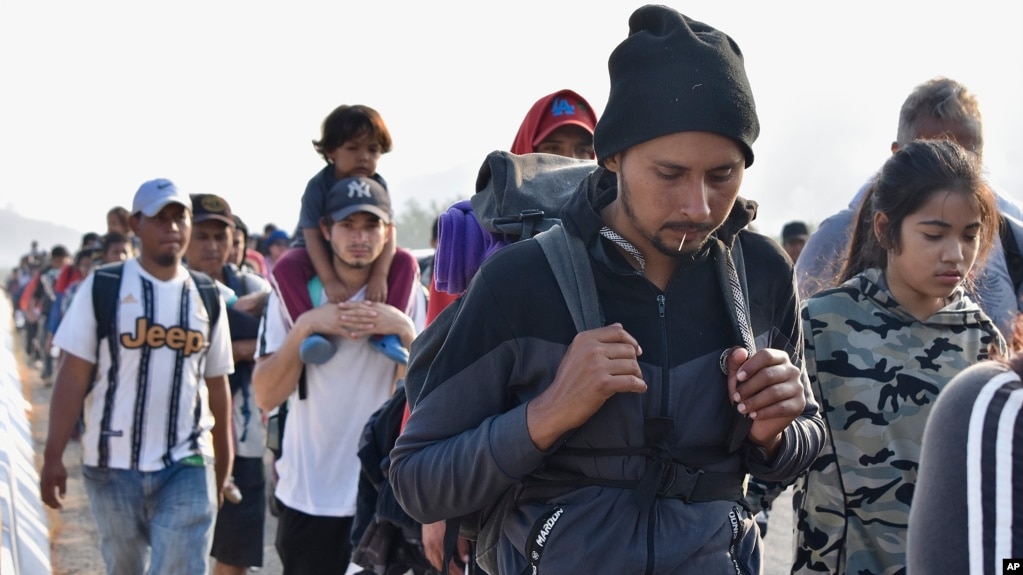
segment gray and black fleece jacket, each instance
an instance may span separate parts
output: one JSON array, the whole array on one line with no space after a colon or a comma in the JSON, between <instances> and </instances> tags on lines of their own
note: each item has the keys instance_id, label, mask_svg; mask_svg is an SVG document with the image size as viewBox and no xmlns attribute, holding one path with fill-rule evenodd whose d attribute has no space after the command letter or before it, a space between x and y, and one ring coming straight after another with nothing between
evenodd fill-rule
<instances>
[{"instance_id":1,"label":"gray and black fleece jacket","mask_svg":"<svg viewBox=\"0 0 1023 575\"><path fill-rule=\"evenodd\" d=\"M807 408L787 429L775 459L767 462L762 451L748 444L729 450L729 435L737 420L718 361L723 351L739 344L730 325L729 308L709 247L681 264L664 292L638 273L598 231L604 225L598 212L617 196L615 175L599 168L580 184L561 217L567 229L586 241L606 324L620 322L644 349L639 364L649 389L643 394L619 394L609 399L590 419L546 452L538 451L528 435L525 405L549 386L576 331L548 262L535 240L521 241L502 249L482 266L461 301L445 343L427 370L424 388L391 454L390 481L399 501L412 517L425 523L469 515L483 509L481 535L492 534L496 548L478 549L478 554L495 552L500 573L519 573L530 567L539 573L713 573L760 572L760 537L750 514L737 499L689 503L669 497L639 498L636 488L652 467L644 431L652 418L672 423L658 453L695 471L751 473L765 480L789 480L808 467L821 449L826 431L802 366L801 334L792 268L780 248L769 238L743 229L755 216L756 203L740 199L713 241L742 243L751 320L757 346L785 349L802 372Z\"/></svg>"}]
</instances>

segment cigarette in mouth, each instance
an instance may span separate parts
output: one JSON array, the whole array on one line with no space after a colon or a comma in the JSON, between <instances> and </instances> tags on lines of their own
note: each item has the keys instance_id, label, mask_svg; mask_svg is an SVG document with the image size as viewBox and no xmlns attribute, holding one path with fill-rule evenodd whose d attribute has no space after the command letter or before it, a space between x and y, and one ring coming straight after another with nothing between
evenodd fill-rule
<instances>
[{"instance_id":1,"label":"cigarette in mouth","mask_svg":"<svg viewBox=\"0 0 1023 575\"><path fill-rule=\"evenodd\" d=\"M684 234L680 243L678 250L680 252L682 248L686 238L686 234Z\"/></svg>"}]
</instances>

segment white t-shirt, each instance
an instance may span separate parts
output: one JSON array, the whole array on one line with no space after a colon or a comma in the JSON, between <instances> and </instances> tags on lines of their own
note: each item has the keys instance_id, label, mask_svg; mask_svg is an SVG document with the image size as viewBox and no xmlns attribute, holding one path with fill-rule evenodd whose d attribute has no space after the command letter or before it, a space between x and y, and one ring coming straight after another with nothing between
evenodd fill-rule
<instances>
[{"instance_id":1,"label":"white t-shirt","mask_svg":"<svg viewBox=\"0 0 1023 575\"><path fill-rule=\"evenodd\" d=\"M232 394L233 424L233 436L236 457L261 458L265 452L265 427L260 409L256 403L250 381ZM244 296L256 293L270 293L272 288L269 282L254 273L242 270L235 269L244 287ZM218 281L216 285L230 308L238 296L230 287ZM236 363L235 378L244 372L244 365ZM232 334L233 340L238 334Z\"/></svg>"},{"instance_id":2,"label":"white t-shirt","mask_svg":"<svg viewBox=\"0 0 1023 575\"><path fill-rule=\"evenodd\" d=\"M222 297L219 318L210 338L209 317L188 271L180 266L176 277L168 281L161 281L143 270L136 259L124 262L118 298L117 368L114 382L110 381L111 356L108 341L97 342L97 323L93 306L92 289L96 271L83 281L54 338L54 344L67 352L97 365L96 378L85 399L84 409L85 431L82 438L85 465L144 471L157 471L176 461L195 454L214 457L211 431L214 421L209 405L205 378L227 375L233 371L230 335Z\"/></svg>"},{"instance_id":3,"label":"white t-shirt","mask_svg":"<svg viewBox=\"0 0 1023 575\"><path fill-rule=\"evenodd\" d=\"M263 414L256 403L256 396L249 381L231 395L231 406L233 410L234 434L234 457L262 457L266 449L266 428L263 424ZM255 294L268 294L273 290L269 282L253 272L234 269L243 285L244 296ZM226 285L218 281L217 286L229 309L233 305L238 296ZM245 368L240 362L234 365L235 370L234 375L235 379Z\"/></svg>"},{"instance_id":4,"label":"white t-shirt","mask_svg":"<svg viewBox=\"0 0 1023 575\"><path fill-rule=\"evenodd\" d=\"M354 341L331 335L330 340L338 347L335 355L323 365L306 365L307 399L299 400L297 390L290 398L282 449L283 455L276 463L278 481L275 494L287 507L315 516L348 517L355 515L360 463L357 454L360 437L369 417L390 397L397 363L372 347L367 338ZM280 349L290 328L279 298L275 291L270 296L265 316L260 329L261 345L256 355L267 355ZM413 296L406 312L418 327L423 313L420 298ZM364 301L364 287L347 301ZM324 292L319 301L328 301Z\"/></svg>"}]
</instances>

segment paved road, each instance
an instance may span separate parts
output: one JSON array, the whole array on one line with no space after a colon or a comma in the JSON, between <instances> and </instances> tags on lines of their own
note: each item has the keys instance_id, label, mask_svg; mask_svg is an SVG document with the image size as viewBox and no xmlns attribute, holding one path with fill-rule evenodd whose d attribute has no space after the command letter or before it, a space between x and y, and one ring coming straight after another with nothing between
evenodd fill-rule
<instances>
[{"instance_id":1,"label":"paved road","mask_svg":"<svg viewBox=\"0 0 1023 575\"><path fill-rule=\"evenodd\" d=\"M791 488L782 493L775 502L770 515L767 535L764 539L765 557L764 575L786 575L790 573L793 536L792 530L793 524L793 515L791 505Z\"/></svg>"},{"instance_id":2,"label":"paved road","mask_svg":"<svg viewBox=\"0 0 1023 575\"><path fill-rule=\"evenodd\" d=\"M101 575L103 571L97 545L98 538L81 482L80 457L80 444L72 441L65 455L65 463L69 471L68 494L63 512L49 512L51 523L51 554L54 559L54 575ZM791 552L791 494L787 491L777 500L770 519L769 533L765 540L765 575L786 575L789 571ZM42 452L46 429L49 399L52 388L40 381L34 369L21 370L26 391L30 392L33 405L33 438L37 455ZM274 546L276 520L268 511L264 539L264 567L256 573L268 575L281 575L283 571ZM359 570L349 569L349 575Z\"/></svg>"}]
</instances>

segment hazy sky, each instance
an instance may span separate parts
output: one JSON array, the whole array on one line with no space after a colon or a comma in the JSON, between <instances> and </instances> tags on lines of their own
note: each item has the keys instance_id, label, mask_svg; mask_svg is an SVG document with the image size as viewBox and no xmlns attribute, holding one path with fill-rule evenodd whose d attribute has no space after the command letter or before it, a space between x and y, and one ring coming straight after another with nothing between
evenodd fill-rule
<instances>
[{"instance_id":1,"label":"hazy sky","mask_svg":"<svg viewBox=\"0 0 1023 575\"><path fill-rule=\"evenodd\" d=\"M370 105L380 111L395 138L395 149L379 162L399 212L409 198L442 199L471 195L474 172L489 151L508 148L527 109L541 96L562 88L574 88L602 112L608 95L607 57L628 32L627 18L640 2L565 1L301 2L215 1L145 2L12 0L0 3L0 207L81 230L102 230L108 207L127 205L141 181L168 176L189 192L218 192L254 228L271 221L290 229L297 220L301 192L323 162L310 146L324 116L341 103ZM961 80L977 94L985 120L985 159L993 179L1014 197L1023 196L1023 175L1018 167L1023 154L1023 2L866 1L841 3L782 0L748 2L716 0L669 3L732 35L744 52L763 130L741 193L760 202L758 229L774 236L791 218L816 222L845 205L856 189L888 156L901 102L914 86L939 74Z\"/></svg>"}]
</instances>

